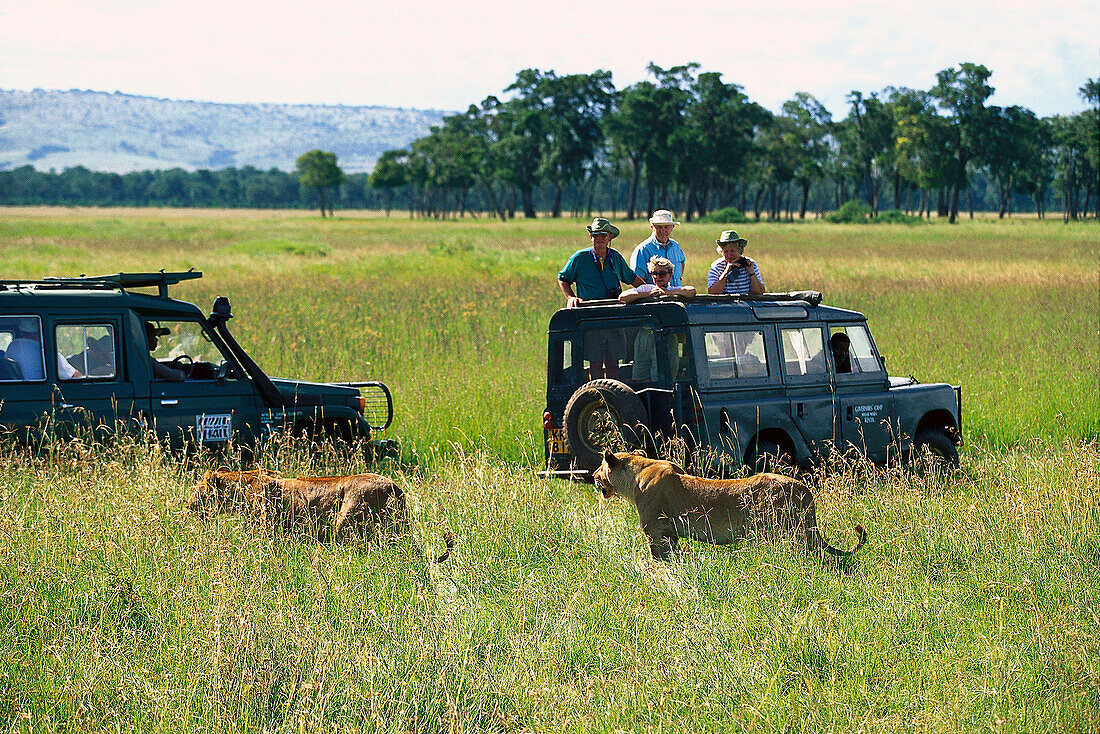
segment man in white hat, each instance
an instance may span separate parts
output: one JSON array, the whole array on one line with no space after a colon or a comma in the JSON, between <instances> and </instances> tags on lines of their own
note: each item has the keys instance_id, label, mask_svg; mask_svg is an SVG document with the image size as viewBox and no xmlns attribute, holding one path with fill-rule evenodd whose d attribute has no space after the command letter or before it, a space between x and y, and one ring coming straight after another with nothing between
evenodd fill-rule
<instances>
[{"instance_id":1,"label":"man in white hat","mask_svg":"<svg viewBox=\"0 0 1100 734\"><path fill-rule=\"evenodd\" d=\"M630 265L637 275L647 282L653 283L648 271L648 264L653 257L661 257L673 262L674 270L670 285L672 287L681 287L686 255L678 243L671 236L674 227L680 223L674 220L671 210L661 209L655 211L649 221L652 231L651 236L637 245L631 254Z\"/></svg>"}]
</instances>

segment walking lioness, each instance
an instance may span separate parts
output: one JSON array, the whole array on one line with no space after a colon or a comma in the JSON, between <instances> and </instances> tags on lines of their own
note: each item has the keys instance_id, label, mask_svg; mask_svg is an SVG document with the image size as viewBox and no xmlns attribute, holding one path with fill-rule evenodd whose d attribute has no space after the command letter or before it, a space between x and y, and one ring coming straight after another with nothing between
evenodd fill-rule
<instances>
[{"instance_id":1,"label":"walking lioness","mask_svg":"<svg viewBox=\"0 0 1100 734\"><path fill-rule=\"evenodd\" d=\"M650 459L636 454L605 451L602 464L594 473L595 485L607 499L619 494L636 505L642 529L654 558L665 559L677 549L679 537L717 544L730 544L754 530L760 531L774 528L798 535L808 551L843 556L854 554L866 542L866 533L860 524L855 529L859 539L854 547L845 551L832 547L821 535L817 526L814 502L810 489L796 479L778 474L764 473L743 479L715 480L691 476L673 462Z\"/></svg>"},{"instance_id":2,"label":"walking lioness","mask_svg":"<svg viewBox=\"0 0 1100 734\"><path fill-rule=\"evenodd\" d=\"M405 511L405 500L402 490L389 477L371 473L348 476L290 479L269 470L260 469L249 471L208 470L193 490L187 506L193 512L206 516L227 512L244 512L268 527L280 526L286 529L309 529L321 536L328 529L332 537L337 537L349 527L365 523L376 524L400 519Z\"/></svg>"}]
</instances>

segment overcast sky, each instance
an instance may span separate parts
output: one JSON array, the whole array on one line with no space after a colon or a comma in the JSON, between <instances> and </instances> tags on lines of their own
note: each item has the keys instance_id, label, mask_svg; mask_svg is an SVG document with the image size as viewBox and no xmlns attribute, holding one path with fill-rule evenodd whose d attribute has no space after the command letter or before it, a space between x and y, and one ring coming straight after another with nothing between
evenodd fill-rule
<instances>
[{"instance_id":1,"label":"overcast sky","mask_svg":"<svg viewBox=\"0 0 1100 734\"><path fill-rule=\"evenodd\" d=\"M82 89L230 103L265 102L367 105L460 110L504 89L522 68L533 67L564 74L609 69L619 89L645 78L649 61L667 67L693 61L743 87L750 98L775 111L798 90L818 97L838 120L846 115L844 96L850 91L875 92L889 85L927 89L935 84L935 72L970 60L992 70L993 104L1027 106L1041 115L1076 112L1086 107L1077 92L1088 78L1100 78L1100 2L1089 0L925 0L896 4L885 0L745 1L700 0L660 4L647 0L465 0L107 0L0 0L0 89Z\"/></svg>"}]
</instances>

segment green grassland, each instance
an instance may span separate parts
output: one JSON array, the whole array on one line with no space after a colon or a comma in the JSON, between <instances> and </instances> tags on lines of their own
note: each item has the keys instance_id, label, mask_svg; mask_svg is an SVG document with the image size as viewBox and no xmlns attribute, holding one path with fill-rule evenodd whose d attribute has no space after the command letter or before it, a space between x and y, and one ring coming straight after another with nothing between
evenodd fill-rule
<instances>
[{"instance_id":1,"label":"green grassland","mask_svg":"<svg viewBox=\"0 0 1100 734\"><path fill-rule=\"evenodd\" d=\"M963 472L946 478L858 468L813 478L823 531L835 544L849 544L857 521L871 533L868 545L849 564L820 564L773 537L721 549L690 543L674 563L653 563L629 506L599 499L590 486L539 480L547 320L562 300L554 275L570 253L587 242L581 221L422 221L358 214L327 220L301 212L0 209L0 260L5 278L196 267L206 274L175 293L206 308L217 294L234 300L233 332L269 374L314 379L383 379L394 392L402 461L380 467L409 492L413 522L410 536L357 538L338 545L267 535L236 516L203 523L181 511L185 494L205 465L129 438L102 445L65 444L36 457L0 448L0 727L12 730L229 731L1100 731L1100 231L1096 224L1024 220L877 226L750 224L740 228L772 291L821 289L828 303L866 312L891 373L964 386ZM264 462L287 474L363 471L361 459L288 445ZM686 224L675 233L689 254L686 282L704 283L717 230ZM433 565L446 529L458 539L452 560ZM646 234L646 226L621 222L623 252Z\"/></svg>"}]
</instances>

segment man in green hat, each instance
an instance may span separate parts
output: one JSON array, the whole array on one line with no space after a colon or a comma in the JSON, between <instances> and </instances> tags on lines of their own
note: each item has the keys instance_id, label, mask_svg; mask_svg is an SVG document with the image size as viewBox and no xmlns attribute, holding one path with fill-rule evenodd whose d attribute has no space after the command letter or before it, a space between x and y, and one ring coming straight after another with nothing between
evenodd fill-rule
<instances>
[{"instance_id":1,"label":"man in green hat","mask_svg":"<svg viewBox=\"0 0 1100 734\"><path fill-rule=\"evenodd\" d=\"M567 299L567 307L575 307L584 301L619 298L622 282L635 286L642 285L645 281L631 270L624 257L610 246L611 239L619 235L619 230L606 219L597 217L587 227L592 247L579 250L573 254L559 273L559 287ZM626 348L625 335L621 328L592 330L586 332L583 343L583 357L589 364L589 379L600 377L617 378L619 373L618 363Z\"/></svg>"},{"instance_id":2,"label":"man in green hat","mask_svg":"<svg viewBox=\"0 0 1100 734\"><path fill-rule=\"evenodd\" d=\"M586 300L616 299L621 292L621 282L637 286L646 282L630 269L624 257L616 250L610 247L610 241L619 235L619 229L604 218L595 218L592 224L586 227L591 240L591 247L576 251L559 273L559 286L566 297L568 306L573 307Z\"/></svg>"}]
</instances>

